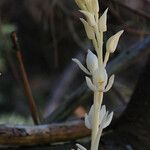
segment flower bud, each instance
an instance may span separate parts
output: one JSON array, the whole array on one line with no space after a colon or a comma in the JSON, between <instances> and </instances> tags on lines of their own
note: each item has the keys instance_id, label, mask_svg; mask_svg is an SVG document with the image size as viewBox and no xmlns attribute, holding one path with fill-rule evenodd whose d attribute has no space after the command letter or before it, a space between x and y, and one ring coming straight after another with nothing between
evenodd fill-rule
<instances>
[{"instance_id":1,"label":"flower bud","mask_svg":"<svg viewBox=\"0 0 150 150\"><path fill-rule=\"evenodd\" d=\"M112 53L115 51L118 44L119 39L122 34L124 31L122 30L118 32L114 35L109 38L106 44L106 48L107 52Z\"/></svg>"},{"instance_id":2,"label":"flower bud","mask_svg":"<svg viewBox=\"0 0 150 150\"><path fill-rule=\"evenodd\" d=\"M94 11L95 14L99 12L99 4L98 0L93 0L92 3L92 7Z\"/></svg>"},{"instance_id":3,"label":"flower bud","mask_svg":"<svg viewBox=\"0 0 150 150\"><path fill-rule=\"evenodd\" d=\"M88 38L91 40L93 39L95 35L94 34L93 28L86 22L88 21L86 21L82 18L80 18L80 19L83 24Z\"/></svg>"},{"instance_id":4,"label":"flower bud","mask_svg":"<svg viewBox=\"0 0 150 150\"><path fill-rule=\"evenodd\" d=\"M93 0L92 1L90 0L85 0L85 4L87 8L87 11L91 13L93 12L93 9L91 4L93 3Z\"/></svg>"},{"instance_id":5,"label":"flower bud","mask_svg":"<svg viewBox=\"0 0 150 150\"><path fill-rule=\"evenodd\" d=\"M79 8L83 10L87 10L87 9L84 2L81 0L75 0L75 1Z\"/></svg>"},{"instance_id":6,"label":"flower bud","mask_svg":"<svg viewBox=\"0 0 150 150\"><path fill-rule=\"evenodd\" d=\"M100 18L98 23L99 27L99 31L102 32L106 32L107 30L107 16L108 8L107 8Z\"/></svg>"},{"instance_id":7,"label":"flower bud","mask_svg":"<svg viewBox=\"0 0 150 150\"><path fill-rule=\"evenodd\" d=\"M87 67L92 74L98 67L98 60L96 55L94 54L89 50L88 51L88 52L86 60Z\"/></svg>"},{"instance_id":8,"label":"flower bud","mask_svg":"<svg viewBox=\"0 0 150 150\"><path fill-rule=\"evenodd\" d=\"M95 26L96 24L95 19L93 14L87 11L81 10L79 11L84 14L86 18L88 23L89 23L90 26Z\"/></svg>"}]
</instances>

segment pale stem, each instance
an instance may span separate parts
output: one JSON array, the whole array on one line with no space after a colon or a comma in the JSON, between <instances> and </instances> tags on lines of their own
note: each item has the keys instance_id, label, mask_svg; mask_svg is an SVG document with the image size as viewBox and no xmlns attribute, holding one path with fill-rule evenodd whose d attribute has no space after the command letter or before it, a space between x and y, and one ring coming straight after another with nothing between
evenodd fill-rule
<instances>
[{"instance_id":1,"label":"pale stem","mask_svg":"<svg viewBox=\"0 0 150 150\"><path fill-rule=\"evenodd\" d=\"M92 38L93 45L97 53L98 47L97 42L95 38L93 40Z\"/></svg>"},{"instance_id":2,"label":"pale stem","mask_svg":"<svg viewBox=\"0 0 150 150\"><path fill-rule=\"evenodd\" d=\"M96 38L97 40L98 49L96 49L98 57L99 66L101 66L103 63L103 32L100 32L98 28L98 22L97 25L95 27Z\"/></svg>"},{"instance_id":3,"label":"pale stem","mask_svg":"<svg viewBox=\"0 0 150 150\"><path fill-rule=\"evenodd\" d=\"M103 98L103 92L94 92L94 106L93 104L94 108L93 116L92 119L93 117L92 124L92 137L91 146L91 150L92 150L92 148L94 145L96 138L99 128L99 122L100 118L99 117L99 113L101 106Z\"/></svg>"},{"instance_id":4,"label":"pale stem","mask_svg":"<svg viewBox=\"0 0 150 150\"><path fill-rule=\"evenodd\" d=\"M91 150L98 150L100 140L102 133L102 128L100 126L97 134L96 137L96 138L94 142L93 147L92 146Z\"/></svg>"},{"instance_id":5,"label":"pale stem","mask_svg":"<svg viewBox=\"0 0 150 150\"><path fill-rule=\"evenodd\" d=\"M106 51L106 52L104 60L104 67L106 67L106 65L109 59L110 53Z\"/></svg>"}]
</instances>

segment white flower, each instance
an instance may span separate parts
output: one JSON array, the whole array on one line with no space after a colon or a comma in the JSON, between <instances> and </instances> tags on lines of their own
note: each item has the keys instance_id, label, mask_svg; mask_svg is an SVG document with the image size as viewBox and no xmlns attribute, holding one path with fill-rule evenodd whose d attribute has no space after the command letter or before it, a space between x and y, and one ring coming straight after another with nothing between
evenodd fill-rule
<instances>
[{"instance_id":1,"label":"white flower","mask_svg":"<svg viewBox=\"0 0 150 150\"><path fill-rule=\"evenodd\" d=\"M87 67L89 70L89 71L84 67L78 59L71 59L76 63L77 63L81 70L83 70L86 74L91 75L92 75L93 72L96 68L97 70L98 65L98 61L96 55L94 54L89 50L88 49L87 60L86 58Z\"/></svg>"},{"instance_id":2,"label":"white flower","mask_svg":"<svg viewBox=\"0 0 150 150\"><path fill-rule=\"evenodd\" d=\"M122 34L124 31L122 30L118 32L114 35L109 38L106 44L106 49L109 53L113 53L115 51L118 44L119 39Z\"/></svg>"},{"instance_id":3,"label":"white flower","mask_svg":"<svg viewBox=\"0 0 150 150\"><path fill-rule=\"evenodd\" d=\"M99 126L101 129L101 130L105 128L109 125L111 121L113 116L113 112L110 113L110 115L108 111L106 111L106 107L104 104L100 109L99 114L98 114L100 119L99 122ZM85 114L85 125L88 129L92 129L92 122L93 124L92 120L93 112L94 111L93 104L88 114Z\"/></svg>"},{"instance_id":4,"label":"white flower","mask_svg":"<svg viewBox=\"0 0 150 150\"><path fill-rule=\"evenodd\" d=\"M108 77L106 70L104 66L105 65L102 65L98 67L99 68L95 70L93 74L93 83L97 88L99 91L103 91L107 83Z\"/></svg>"},{"instance_id":5,"label":"white flower","mask_svg":"<svg viewBox=\"0 0 150 150\"><path fill-rule=\"evenodd\" d=\"M97 150L98 148L99 141L103 130L105 128L111 123L113 116L113 112L109 113L106 109L106 106L104 105L102 106L101 107L99 113L96 115L99 115L99 125L98 123L99 128L96 134L96 138L94 139L94 143L92 148L93 150ZM85 114L85 125L88 129L92 129L92 126L94 122L93 121L92 122L93 118L92 119L94 111L94 107L92 104L92 106L88 114L89 115Z\"/></svg>"},{"instance_id":6,"label":"white flower","mask_svg":"<svg viewBox=\"0 0 150 150\"><path fill-rule=\"evenodd\" d=\"M105 65L98 66L98 60L96 55L94 54L89 50L88 49L88 53L86 58L86 62L87 68L84 67L78 59L72 59L76 64L77 62L77 64L81 70L82 70L88 75L92 75L92 80L88 77L86 75L86 81L87 85L89 88L90 89L95 92L96 91L105 92L109 91L113 84L114 80L114 75L111 76L108 81L108 77L106 70L104 66ZM107 84L107 80L108 82Z\"/></svg>"}]
</instances>

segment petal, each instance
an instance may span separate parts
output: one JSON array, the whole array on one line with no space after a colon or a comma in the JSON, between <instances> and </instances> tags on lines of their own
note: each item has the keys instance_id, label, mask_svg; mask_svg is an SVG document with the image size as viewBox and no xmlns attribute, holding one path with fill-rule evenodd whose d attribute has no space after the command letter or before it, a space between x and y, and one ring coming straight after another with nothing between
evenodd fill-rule
<instances>
[{"instance_id":1,"label":"petal","mask_svg":"<svg viewBox=\"0 0 150 150\"><path fill-rule=\"evenodd\" d=\"M91 75L91 74L81 63L78 59L74 59L73 57L72 61L73 61L78 65L80 69L86 73L86 74Z\"/></svg>"},{"instance_id":2,"label":"petal","mask_svg":"<svg viewBox=\"0 0 150 150\"><path fill-rule=\"evenodd\" d=\"M109 38L106 44L106 50L111 53L113 53L115 51L119 41L120 36L121 36L124 31L122 30L118 32L114 35Z\"/></svg>"},{"instance_id":3,"label":"petal","mask_svg":"<svg viewBox=\"0 0 150 150\"><path fill-rule=\"evenodd\" d=\"M86 61L87 67L90 71L92 74L97 68L98 70L98 60L96 55L89 50L88 51L88 55L87 53Z\"/></svg>"},{"instance_id":4,"label":"petal","mask_svg":"<svg viewBox=\"0 0 150 150\"><path fill-rule=\"evenodd\" d=\"M105 128L110 125L111 122L113 117L113 112L111 112L107 117L104 123L103 128Z\"/></svg>"},{"instance_id":5,"label":"petal","mask_svg":"<svg viewBox=\"0 0 150 150\"><path fill-rule=\"evenodd\" d=\"M109 79L108 83L104 91L105 92L109 91L113 85L115 76L113 74Z\"/></svg>"},{"instance_id":6,"label":"petal","mask_svg":"<svg viewBox=\"0 0 150 150\"><path fill-rule=\"evenodd\" d=\"M79 149L80 150L88 150L86 148L79 144L76 144L76 145Z\"/></svg>"},{"instance_id":7,"label":"petal","mask_svg":"<svg viewBox=\"0 0 150 150\"><path fill-rule=\"evenodd\" d=\"M100 32L106 32L107 30L107 16L108 8L107 8L100 18L99 21L99 25L98 23L99 27Z\"/></svg>"},{"instance_id":8,"label":"petal","mask_svg":"<svg viewBox=\"0 0 150 150\"><path fill-rule=\"evenodd\" d=\"M93 39L95 38L95 35L93 27L90 26L89 23L82 18L80 18L80 19L83 24L88 38L92 40Z\"/></svg>"},{"instance_id":9,"label":"petal","mask_svg":"<svg viewBox=\"0 0 150 150\"><path fill-rule=\"evenodd\" d=\"M101 128L103 129L105 125L106 120L108 115L108 111L106 111L104 116L101 122L100 127Z\"/></svg>"},{"instance_id":10,"label":"petal","mask_svg":"<svg viewBox=\"0 0 150 150\"><path fill-rule=\"evenodd\" d=\"M94 86L90 78L88 77L86 77L86 81L87 85L89 88L90 89L93 91L97 91L99 90L95 87L97 86Z\"/></svg>"},{"instance_id":11,"label":"petal","mask_svg":"<svg viewBox=\"0 0 150 150\"><path fill-rule=\"evenodd\" d=\"M106 107L107 106L103 105L100 110L100 115L99 113L100 117L100 125L102 121L103 120L106 113Z\"/></svg>"},{"instance_id":12,"label":"petal","mask_svg":"<svg viewBox=\"0 0 150 150\"><path fill-rule=\"evenodd\" d=\"M94 108L93 105L92 105L88 114L89 121L91 124L92 127L92 120Z\"/></svg>"},{"instance_id":13,"label":"petal","mask_svg":"<svg viewBox=\"0 0 150 150\"><path fill-rule=\"evenodd\" d=\"M85 126L89 129L93 128L92 127L90 120L89 122L89 117L86 113L85 116Z\"/></svg>"}]
</instances>

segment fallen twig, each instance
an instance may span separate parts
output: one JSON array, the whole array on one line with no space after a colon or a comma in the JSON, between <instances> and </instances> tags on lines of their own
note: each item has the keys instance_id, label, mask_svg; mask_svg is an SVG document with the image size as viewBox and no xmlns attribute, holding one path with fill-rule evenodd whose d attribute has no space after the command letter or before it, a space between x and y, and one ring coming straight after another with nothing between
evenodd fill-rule
<instances>
[{"instance_id":1,"label":"fallen twig","mask_svg":"<svg viewBox=\"0 0 150 150\"><path fill-rule=\"evenodd\" d=\"M58 124L45 125L31 126L22 126L4 125L0 125L0 145L15 145L19 146L20 145L27 145L25 146L31 145L35 145L49 143L59 142L75 140L81 138L85 137L89 135L90 135L90 130L87 129L84 124L83 121L72 121L74 122L69 122Z\"/></svg>"},{"instance_id":2,"label":"fallen twig","mask_svg":"<svg viewBox=\"0 0 150 150\"><path fill-rule=\"evenodd\" d=\"M16 50L16 56L18 61L20 74L22 78L23 88L24 86L24 91L27 97L30 109L31 115L35 124L39 124L40 117L39 117L37 108L35 102L35 101L32 94L28 79L25 69L22 58L19 44L17 38L16 32L12 32L11 39L12 37L12 41L14 45L14 49Z\"/></svg>"}]
</instances>

